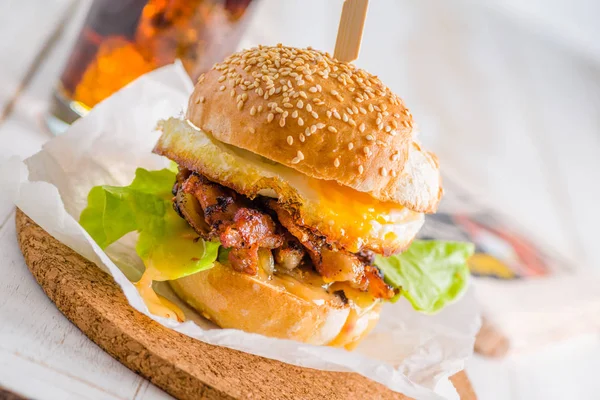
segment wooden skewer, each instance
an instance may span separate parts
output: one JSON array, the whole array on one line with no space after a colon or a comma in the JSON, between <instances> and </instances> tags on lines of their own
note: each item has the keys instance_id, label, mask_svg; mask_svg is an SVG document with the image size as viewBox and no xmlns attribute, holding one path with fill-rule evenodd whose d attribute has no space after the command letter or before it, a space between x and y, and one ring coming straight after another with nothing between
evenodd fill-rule
<instances>
[{"instance_id":1,"label":"wooden skewer","mask_svg":"<svg viewBox=\"0 0 600 400\"><path fill-rule=\"evenodd\" d=\"M351 62L358 58L367 11L368 5L368 0L345 0L343 7L339 25L334 53L334 57L341 61Z\"/></svg>"}]
</instances>

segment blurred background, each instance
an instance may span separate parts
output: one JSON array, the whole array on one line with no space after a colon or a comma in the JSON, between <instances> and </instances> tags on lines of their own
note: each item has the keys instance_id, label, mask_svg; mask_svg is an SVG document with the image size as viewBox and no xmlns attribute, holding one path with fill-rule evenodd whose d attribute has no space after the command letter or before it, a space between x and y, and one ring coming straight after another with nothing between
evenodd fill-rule
<instances>
[{"instance_id":1,"label":"blurred background","mask_svg":"<svg viewBox=\"0 0 600 400\"><path fill-rule=\"evenodd\" d=\"M419 125L420 137L425 146L438 154L447 181L448 197L441 211L450 216L477 213L468 220L478 227L466 235L477 242L480 250L499 255L512 255L524 264L528 254L536 261L520 267L484 263L474 266L487 329L476 355L466 368L481 399L594 399L600 390L600 382L594 375L600 368L600 299L600 286L596 278L600 264L597 229L599 225L600 136L600 2L588 0L513 0L480 2L456 0L372 0L369 9L360 56L356 64L377 75L405 100ZM46 122L53 94L92 2L88 0L0 0L0 144L0 157L32 155L51 136ZM238 48L275 43L333 51L343 0L259 0L254 3L238 39L234 30L223 32L228 47ZM526 248L525 257L518 248Z\"/></svg>"}]
</instances>

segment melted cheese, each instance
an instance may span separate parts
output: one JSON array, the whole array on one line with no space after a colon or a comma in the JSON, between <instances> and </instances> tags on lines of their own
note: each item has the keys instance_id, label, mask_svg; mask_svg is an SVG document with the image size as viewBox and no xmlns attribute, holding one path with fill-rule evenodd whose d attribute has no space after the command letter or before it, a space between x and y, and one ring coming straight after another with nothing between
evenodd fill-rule
<instances>
[{"instance_id":1,"label":"melted cheese","mask_svg":"<svg viewBox=\"0 0 600 400\"><path fill-rule=\"evenodd\" d=\"M343 290L351 307L348 317L340 333L326 345L336 347L343 347L349 350L354 349L361 339L373 329L379 319L379 309L381 301L364 292L359 291L342 282L331 284L326 283L321 276L311 271L304 271L295 269L287 273L277 273L273 275L259 274L259 278L268 280L270 284L278 287L304 300L314 302L317 306L328 304L343 306L343 300L333 293L339 290Z\"/></svg>"},{"instance_id":2,"label":"melted cheese","mask_svg":"<svg viewBox=\"0 0 600 400\"><path fill-rule=\"evenodd\" d=\"M167 299L157 294L152 287L153 280L160 275L159 273L155 268L147 267L140 280L134 284L139 293L151 314L181 322L185 321L185 317L183 311L173 303Z\"/></svg>"},{"instance_id":3,"label":"melted cheese","mask_svg":"<svg viewBox=\"0 0 600 400\"><path fill-rule=\"evenodd\" d=\"M375 326L379 319L379 310L381 305L381 301L374 298L366 292L362 292L349 286L345 283L339 282L332 285L329 290L343 290L350 303L351 310L344 326L338 335L329 345L336 347L343 347L350 351L357 346L361 339L369 333Z\"/></svg>"}]
</instances>

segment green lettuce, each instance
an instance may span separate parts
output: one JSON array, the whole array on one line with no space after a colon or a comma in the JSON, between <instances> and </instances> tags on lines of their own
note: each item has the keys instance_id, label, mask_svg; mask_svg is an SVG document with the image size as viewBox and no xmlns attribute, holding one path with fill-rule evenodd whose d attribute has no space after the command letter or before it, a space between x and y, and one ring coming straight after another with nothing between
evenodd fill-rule
<instances>
[{"instance_id":1,"label":"green lettuce","mask_svg":"<svg viewBox=\"0 0 600 400\"><path fill-rule=\"evenodd\" d=\"M460 296L467 287L469 272L467 265L467 259L474 253L474 245L470 243L443 241L427 241L415 240L405 252L389 257L376 256L375 264L382 270L386 282L396 288L400 289L400 293L391 301L395 301L401 296L406 297L415 310L427 313L435 313Z\"/></svg>"},{"instance_id":2,"label":"green lettuce","mask_svg":"<svg viewBox=\"0 0 600 400\"><path fill-rule=\"evenodd\" d=\"M120 187L103 185L92 188L88 196L88 204L80 216L80 223L97 243L104 249L128 233L136 230L139 234L135 250L148 268L152 268L152 280L172 280L211 268L216 260L226 263L228 250L221 247L219 243L202 240L184 220L173 210L171 189L176 175L173 169L150 171L139 168L130 186ZM474 245L465 243L436 241L414 241L408 250L403 253L389 257L377 256L375 264L381 269L387 283L401 291L394 301L401 295L407 298L415 309L427 313L434 313L460 296L466 287L469 274L466 261L473 253Z\"/></svg>"},{"instance_id":3,"label":"green lettuce","mask_svg":"<svg viewBox=\"0 0 600 400\"><path fill-rule=\"evenodd\" d=\"M175 179L175 173L170 168L152 172L138 167L133 181L129 186L121 187L103 185L92 188L88 196L88 204L81 214L80 223L90 235L103 249L130 232L137 231L139 235L136 251L147 267L153 269L152 280L171 280L186 276L212 267L217 257L220 244L202 240L185 221L177 215L172 206L171 200L172 196L171 189Z\"/></svg>"}]
</instances>

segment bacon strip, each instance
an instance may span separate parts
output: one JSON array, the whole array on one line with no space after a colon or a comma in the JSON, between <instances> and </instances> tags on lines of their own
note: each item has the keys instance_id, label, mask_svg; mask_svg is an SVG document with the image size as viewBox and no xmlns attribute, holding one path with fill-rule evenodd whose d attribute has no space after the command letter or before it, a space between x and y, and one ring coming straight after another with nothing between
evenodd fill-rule
<instances>
[{"instance_id":1,"label":"bacon strip","mask_svg":"<svg viewBox=\"0 0 600 400\"><path fill-rule=\"evenodd\" d=\"M383 278L376 267L372 266L374 255L369 252L362 252L358 254L354 254L341 249L332 249L326 244L325 239L315 234L307 228L297 224L290 213L274 200L268 200L268 206L275 212L280 223L304 245L318 272L329 281L349 282L354 287L360 290L368 291L377 298L392 298L395 294L394 290L384 282Z\"/></svg>"},{"instance_id":2,"label":"bacon strip","mask_svg":"<svg viewBox=\"0 0 600 400\"><path fill-rule=\"evenodd\" d=\"M394 296L394 290L386 284L376 267L372 266L373 254L368 251L354 254L342 249L333 248L324 238L306 227L296 223L292 215L275 200L268 200L263 203L262 209L273 210L281 227L276 223L270 215L263 211L253 202L230 189L210 181L203 176L195 173L180 173L174 188L176 199L181 199L182 195L193 196L198 202L197 218L191 218L187 208L178 212L204 237L218 239L224 247L231 249L228 256L229 261L234 269L241 272L254 275L258 272L259 257L258 252L260 248L274 250L274 257L278 267L289 270L296 268L301 264L307 253L318 272L329 282L347 282L353 287L363 291L367 291L377 298L390 298ZM207 227L200 224L197 219L206 221Z\"/></svg>"},{"instance_id":3,"label":"bacon strip","mask_svg":"<svg viewBox=\"0 0 600 400\"><path fill-rule=\"evenodd\" d=\"M204 177L193 173L182 185L183 192L192 194L197 198L204 213L204 218L211 228L211 235L218 238L224 247L231 248L228 258L233 268L241 272L255 275L258 271L258 248L274 249L283 246L283 235L277 232L277 227L270 216L256 209L247 207L244 200L239 198L235 192L220 185L209 181Z\"/></svg>"}]
</instances>

